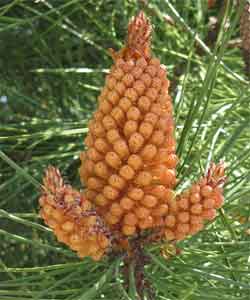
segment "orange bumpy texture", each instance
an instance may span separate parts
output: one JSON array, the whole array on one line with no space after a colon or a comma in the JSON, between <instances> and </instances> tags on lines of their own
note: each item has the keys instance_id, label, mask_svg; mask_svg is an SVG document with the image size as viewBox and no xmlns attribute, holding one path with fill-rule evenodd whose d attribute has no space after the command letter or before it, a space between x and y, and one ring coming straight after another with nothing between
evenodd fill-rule
<instances>
[{"instance_id":1,"label":"orange bumpy texture","mask_svg":"<svg viewBox=\"0 0 250 300\"><path fill-rule=\"evenodd\" d=\"M204 222L213 220L216 216L216 209L220 208L224 201L222 186L225 180L223 163L216 165L212 164L206 176L205 176L195 184L178 196L177 195L176 201L171 202L169 212L165 219L165 238L168 240L181 240L185 238L189 235L193 235L203 229Z\"/></svg>"},{"instance_id":2,"label":"orange bumpy texture","mask_svg":"<svg viewBox=\"0 0 250 300\"><path fill-rule=\"evenodd\" d=\"M43 192L39 200L41 207L40 214L46 223L53 231L59 241L64 243L77 252L79 257L91 256L95 260L99 260L108 248L110 244L109 238L104 226L95 212L91 210L92 206L90 202L83 198L81 194L68 185L65 185L59 171L55 168L49 167L44 178L44 187Z\"/></svg>"},{"instance_id":3,"label":"orange bumpy texture","mask_svg":"<svg viewBox=\"0 0 250 300\"><path fill-rule=\"evenodd\" d=\"M150 51L150 41L151 25L141 12L137 17L132 20L128 27L128 35L126 47L117 53L113 52L114 64L106 78L106 82L98 99L99 104L93 118L89 123L89 131L84 143L88 148L86 152L81 154L81 162L80 175L82 182L86 185L85 196L90 202L95 204L98 212L105 220L110 228L120 231L125 235L130 236L141 230L147 229L163 223L169 209L168 203L174 196L173 189L176 183L176 174L175 170L178 160L175 153L176 145L174 134L173 109L171 99L168 93L169 82L166 77L166 71L165 66L161 65L159 59L151 56Z\"/></svg>"},{"instance_id":4,"label":"orange bumpy texture","mask_svg":"<svg viewBox=\"0 0 250 300\"><path fill-rule=\"evenodd\" d=\"M176 166L178 162L174 132L173 109L171 99L168 93L169 82L166 77L166 70L159 60L151 55L150 50L151 25L142 12L129 23L127 43L124 48L117 52L110 50L115 63L106 78L106 83L99 97L98 108L89 124L89 132L84 142L88 150L80 154L81 164L79 171L82 184L86 187L83 193L76 191L69 185L64 184L59 171L51 166L47 171L44 180L43 194L40 198L41 215L47 225L52 228L58 240L65 243L81 257L90 256L97 261L112 247L113 251L130 248L130 237L146 229L151 229L148 241L156 241L160 240L175 241L180 240L201 230L205 221L215 218L217 209L223 204L222 186L225 180L223 164L212 165L204 177L181 194L176 196L174 190L176 183Z\"/></svg>"}]
</instances>

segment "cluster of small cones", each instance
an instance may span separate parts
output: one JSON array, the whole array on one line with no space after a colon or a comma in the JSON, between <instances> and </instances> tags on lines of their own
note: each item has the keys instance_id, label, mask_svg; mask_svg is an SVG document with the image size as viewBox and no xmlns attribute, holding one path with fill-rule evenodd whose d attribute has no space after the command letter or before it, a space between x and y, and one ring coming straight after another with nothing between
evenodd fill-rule
<instances>
[{"instance_id":1,"label":"cluster of small cones","mask_svg":"<svg viewBox=\"0 0 250 300\"><path fill-rule=\"evenodd\" d=\"M223 164L216 165L212 164L206 176L181 194L170 204L170 211L168 215L165 219L166 228L165 233L166 240L181 240L185 238L189 235L193 235L203 229L204 222L213 220L216 216L216 209L220 208L224 201L222 186L225 180Z\"/></svg>"},{"instance_id":2,"label":"cluster of small cones","mask_svg":"<svg viewBox=\"0 0 250 300\"><path fill-rule=\"evenodd\" d=\"M75 190L69 185L65 185L59 171L53 167L49 167L45 175L43 182L44 189L40 198L39 203L41 207L40 215L48 226L52 229L59 242L63 242L73 250L77 251L79 257L91 256L95 260L99 260L103 255L110 245L109 234L100 218L92 208L91 203L82 196L79 192Z\"/></svg>"},{"instance_id":3,"label":"cluster of small cones","mask_svg":"<svg viewBox=\"0 0 250 300\"><path fill-rule=\"evenodd\" d=\"M110 241L105 233L107 227L111 234L122 238L133 237L145 230L162 232L161 239L174 240L179 240L202 229L204 220L212 220L215 216L215 210L221 206L223 201L221 185L224 179L224 170L223 165L212 165L207 175L190 189L176 198L174 190L176 183L176 167L178 160L175 152L176 144L174 133L173 106L168 92L169 82L166 77L166 70L159 60L151 55L150 46L151 24L142 12L129 23L127 43L119 52L111 51L114 62L106 78L106 82L98 99L99 103L93 118L89 123L89 131L85 141L87 150L80 155L81 160L80 177L86 188L82 194L63 184L58 173L55 169L50 169L47 173L44 184L46 188L40 202L42 209L41 214L47 223L54 231L58 239L62 241L78 252L80 256L90 255L96 259L101 258L105 250L110 246ZM64 191L63 202L66 208L60 206L58 200L58 191L55 187L55 181L59 189ZM71 222L73 227L70 233L65 232L65 222ZM66 205L67 194L74 198L73 204ZM72 236L80 235L78 242L74 242ZM94 216L87 216L86 212L95 212ZM52 197L46 191L51 191ZM48 199L54 199L50 204ZM92 232L91 236L86 232Z\"/></svg>"}]
</instances>

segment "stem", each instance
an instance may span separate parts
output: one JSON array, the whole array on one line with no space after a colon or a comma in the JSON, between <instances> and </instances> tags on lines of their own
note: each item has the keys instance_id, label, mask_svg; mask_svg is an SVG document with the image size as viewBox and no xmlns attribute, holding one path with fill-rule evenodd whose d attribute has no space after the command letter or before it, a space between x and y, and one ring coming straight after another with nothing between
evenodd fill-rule
<instances>
[{"instance_id":1,"label":"stem","mask_svg":"<svg viewBox=\"0 0 250 300\"><path fill-rule=\"evenodd\" d=\"M132 250L129 256L125 257L124 264L123 272L125 281L125 287L127 288L129 297L132 300L141 300L145 299L151 300L155 300L155 293L153 288L151 284L146 277L144 271L146 266L151 260L149 256L144 252L143 247L146 241L145 236L139 236L133 240L132 245Z\"/></svg>"},{"instance_id":2,"label":"stem","mask_svg":"<svg viewBox=\"0 0 250 300\"><path fill-rule=\"evenodd\" d=\"M141 298L138 294L137 291L137 275L135 271L135 266L136 264L134 260L131 260L129 266L129 289L128 293L130 298L133 299L137 299L138 297Z\"/></svg>"}]
</instances>

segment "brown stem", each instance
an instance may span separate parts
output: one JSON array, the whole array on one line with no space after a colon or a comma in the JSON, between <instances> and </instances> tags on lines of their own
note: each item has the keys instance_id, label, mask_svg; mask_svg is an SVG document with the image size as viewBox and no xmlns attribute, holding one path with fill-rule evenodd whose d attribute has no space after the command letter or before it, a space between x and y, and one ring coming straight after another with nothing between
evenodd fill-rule
<instances>
[{"instance_id":1,"label":"brown stem","mask_svg":"<svg viewBox=\"0 0 250 300\"><path fill-rule=\"evenodd\" d=\"M135 279L135 284L137 295L137 300L143 300L146 293L149 300L155 300L155 292L150 281L146 278L145 273L145 266L150 263L150 258L144 253L143 246L145 245L147 238L146 236L139 236L131 242L132 246L131 247L131 251L130 255L127 255L124 261L123 273L125 281L125 287L128 291L129 287L130 271L131 266L133 266L134 273Z\"/></svg>"},{"instance_id":2,"label":"brown stem","mask_svg":"<svg viewBox=\"0 0 250 300\"><path fill-rule=\"evenodd\" d=\"M250 51L245 49L242 49L242 54L245 65L245 73L249 80L250 78Z\"/></svg>"}]
</instances>

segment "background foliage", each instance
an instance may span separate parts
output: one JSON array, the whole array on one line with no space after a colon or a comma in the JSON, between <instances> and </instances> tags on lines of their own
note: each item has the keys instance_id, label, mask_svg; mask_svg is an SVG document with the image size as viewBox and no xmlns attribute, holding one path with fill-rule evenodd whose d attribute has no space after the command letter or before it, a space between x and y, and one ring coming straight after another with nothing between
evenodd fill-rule
<instances>
[{"instance_id":1,"label":"background foliage","mask_svg":"<svg viewBox=\"0 0 250 300\"><path fill-rule=\"evenodd\" d=\"M80 261L74 254L61 244L57 243L50 229L43 226L38 214L38 198L43 170L50 164L58 166L68 181L80 188L78 173L79 161L78 154L84 149L83 140L87 130L87 123L96 105L96 98L104 82L104 76L112 62L106 49L111 48L118 49L125 37L127 22L148 1L122 0L90 0L50 1L0 0L0 7L0 208L0 300L57 299L133 299L133 290L130 286L129 297L124 291L119 273L120 261L94 263L87 259ZM148 249L153 262L145 269L157 292L157 299L182 300L210 299L219 300L249 299L250 285L249 255L250 239L250 184L250 126L249 83L244 76L240 49L228 47L228 41L239 36L239 10L232 1L226 1L225 11L220 20L221 27L216 44L211 50L203 42L207 37L209 16L218 16L218 8L208 9L206 0L152 0L144 7L154 26L153 51L167 67L172 86L171 93L174 103L177 126L176 133L181 161L178 170L180 182L179 189L196 179L203 173L209 162L224 159L227 163L228 181L226 185L226 202L215 221L207 226L203 232L179 244L181 254L169 260L160 257L158 246ZM167 22L166 15L171 16L175 24Z\"/></svg>"}]
</instances>

